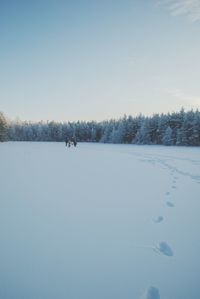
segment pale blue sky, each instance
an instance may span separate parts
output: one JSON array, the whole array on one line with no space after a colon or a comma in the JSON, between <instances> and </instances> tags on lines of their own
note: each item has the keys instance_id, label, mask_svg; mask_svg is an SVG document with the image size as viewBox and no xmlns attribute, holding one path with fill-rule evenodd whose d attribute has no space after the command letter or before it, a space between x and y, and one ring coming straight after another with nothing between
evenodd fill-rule
<instances>
[{"instance_id":1,"label":"pale blue sky","mask_svg":"<svg viewBox=\"0 0 200 299\"><path fill-rule=\"evenodd\" d=\"M182 106L186 108L200 108L200 10L200 0L88 0L0 0L0 109L10 118L18 117L24 120L55 120L59 121L76 120L100 120L119 117L126 113L134 115L141 113L147 115L159 112L178 111Z\"/></svg>"}]
</instances>

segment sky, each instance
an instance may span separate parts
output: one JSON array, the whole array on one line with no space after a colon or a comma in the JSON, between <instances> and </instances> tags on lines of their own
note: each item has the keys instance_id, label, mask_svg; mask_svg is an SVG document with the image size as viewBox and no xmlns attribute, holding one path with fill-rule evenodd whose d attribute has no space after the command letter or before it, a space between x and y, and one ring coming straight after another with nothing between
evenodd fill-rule
<instances>
[{"instance_id":1,"label":"sky","mask_svg":"<svg viewBox=\"0 0 200 299\"><path fill-rule=\"evenodd\" d=\"M66 121L89 120L101 120L120 117L125 114L134 116L140 113L147 115L177 111L183 106L186 110L200 108L200 9L200 0L72 0L0 0L0 109L8 118L34 121L45 120Z\"/></svg>"}]
</instances>

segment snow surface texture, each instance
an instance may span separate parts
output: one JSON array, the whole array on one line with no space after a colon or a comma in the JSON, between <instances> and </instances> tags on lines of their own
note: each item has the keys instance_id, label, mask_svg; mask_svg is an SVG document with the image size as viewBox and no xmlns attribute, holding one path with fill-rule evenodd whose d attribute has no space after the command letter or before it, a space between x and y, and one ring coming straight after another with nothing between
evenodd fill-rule
<instances>
[{"instance_id":1,"label":"snow surface texture","mask_svg":"<svg viewBox=\"0 0 200 299\"><path fill-rule=\"evenodd\" d=\"M168 207L174 207L174 204L171 202L167 201L166 203Z\"/></svg>"},{"instance_id":2,"label":"snow surface texture","mask_svg":"<svg viewBox=\"0 0 200 299\"><path fill-rule=\"evenodd\" d=\"M89 144L82 143L76 148L66 148L64 143L48 143L10 142L0 144L0 259L0 299L19 299L23 298L36 299L103 299L138 299L142 296L146 299L199 299L200 289L199 281L200 273L200 262L199 258L200 244L199 230L200 222L199 212L200 208L200 148L148 146ZM169 201L174 207L169 208Z\"/></svg>"},{"instance_id":3,"label":"snow surface texture","mask_svg":"<svg viewBox=\"0 0 200 299\"><path fill-rule=\"evenodd\" d=\"M150 287L145 293L142 297L142 299L160 299L159 289L158 291L158 289L154 287Z\"/></svg>"},{"instance_id":4,"label":"snow surface texture","mask_svg":"<svg viewBox=\"0 0 200 299\"><path fill-rule=\"evenodd\" d=\"M167 256L173 256L173 252L169 245L165 242L160 242L158 248L159 252Z\"/></svg>"},{"instance_id":5,"label":"snow surface texture","mask_svg":"<svg viewBox=\"0 0 200 299\"><path fill-rule=\"evenodd\" d=\"M163 216L158 216L154 221L155 223L159 223L163 221L164 217L163 219Z\"/></svg>"}]
</instances>

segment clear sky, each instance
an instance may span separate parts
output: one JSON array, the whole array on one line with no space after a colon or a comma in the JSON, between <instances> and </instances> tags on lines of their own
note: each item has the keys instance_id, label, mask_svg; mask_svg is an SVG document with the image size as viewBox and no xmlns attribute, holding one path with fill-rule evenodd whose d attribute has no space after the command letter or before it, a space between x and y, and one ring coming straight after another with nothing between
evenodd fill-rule
<instances>
[{"instance_id":1,"label":"clear sky","mask_svg":"<svg viewBox=\"0 0 200 299\"><path fill-rule=\"evenodd\" d=\"M63 121L117 118L126 114L136 115L140 112L147 115L159 112L178 111L182 106L187 109L200 107L200 0L61 0L0 0L0 110L12 119L18 117L23 120L50 120Z\"/></svg>"}]
</instances>

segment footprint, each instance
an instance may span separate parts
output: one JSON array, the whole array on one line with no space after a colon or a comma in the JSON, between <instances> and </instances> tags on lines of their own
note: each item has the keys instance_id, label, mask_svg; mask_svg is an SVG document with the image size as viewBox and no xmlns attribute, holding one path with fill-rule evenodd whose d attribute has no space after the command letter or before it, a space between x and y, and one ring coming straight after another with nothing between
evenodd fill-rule
<instances>
[{"instance_id":1,"label":"footprint","mask_svg":"<svg viewBox=\"0 0 200 299\"><path fill-rule=\"evenodd\" d=\"M152 286L148 288L148 291L147 289L141 298L142 299L160 299L160 297L159 290L155 287Z\"/></svg>"},{"instance_id":2,"label":"footprint","mask_svg":"<svg viewBox=\"0 0 200 299\"><path fill-rule=\"evenodd\" d=\"M167 192L164 194L169 195L170 195L170 192Z\"/></svg>"},{"instance_id":3,"label":"footprint","mask_svg":"<svg viewBox=\"0 0 200 299\"><path fill-rule=\"evenodd\" d=\"M154 220L155 223L159 223L163 221L164 220L163 216L159 216L155 219Z\"/></svg>"},{"instance_id":4,"label":"footprint","mask_svg":"<svg viewBox=\"0 0 200 299\"><path fill-rule=\"evenodd\" d=\"M168 207L174 207L175 205L171 202L167 201L166 204Z\"/></svg>"},{"instance_id":5,"label":"footprint","mask_svg":"<svg viewBox=\"0 0 200 299\"><path fill-rule=\"evenodd\" d=\"M172 187L172 189L176 189L177 188L174 184Z\"/></svg>"},{"instance_id":6,"label":"footprint","mask_svg":"<svg viewBox=\"0 0 200 299\"><path fill-rule=\"evenodd\" d=\"M176 180L173 180L173 184L176 184Z\"/></svg>"},{"instance_id":7,"label":"footprint","mask_svg":"<svg viewBox=\"0 0 200 299\"><path fill-rule=\"evenodd\" d=\"M160 242L156 248L158 251L164 255L165 255L170 257L174 255L172 250L169 245L165 242Z\"/></svg>"}]
</instances>

